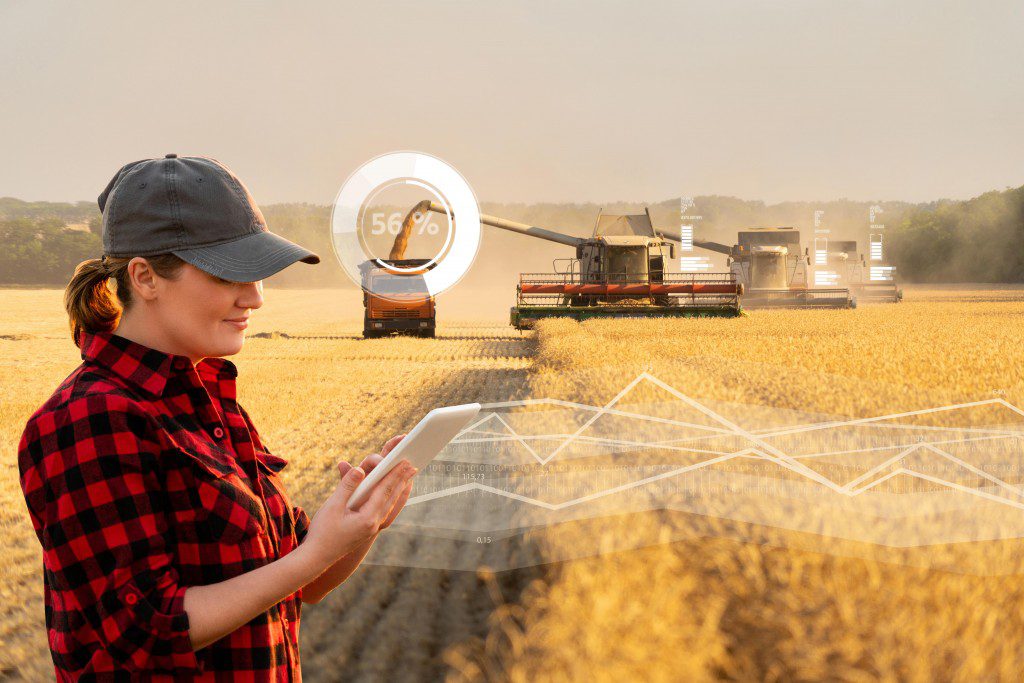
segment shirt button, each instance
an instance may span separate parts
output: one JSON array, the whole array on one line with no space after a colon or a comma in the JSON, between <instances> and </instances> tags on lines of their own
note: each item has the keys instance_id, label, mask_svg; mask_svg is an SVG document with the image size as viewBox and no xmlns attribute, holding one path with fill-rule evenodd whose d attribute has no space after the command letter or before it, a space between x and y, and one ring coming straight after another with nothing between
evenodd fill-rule
<instances>
[{"instance_id":1,"label":"shirt button","mask_svg":"<svg viewBox=\"0 0 1024 683\"><path fill-rule=\"evenodd\" d=\"M214 429L213 435L214 433L215 438L219 438L217 439L223 438L224 434L224 430L220 427L219 426Z\"/></svg>"},{"instance_id":2,"label":"shirt button","mask_svg":"<svg viewBox=\"0 0 1024 683\"><path fill-rule=\"evenodd\" d=\"M138 598L136 594L132 593L125 594L125 602L130 605L136 604Z\"/></svg>"}]
</instances>

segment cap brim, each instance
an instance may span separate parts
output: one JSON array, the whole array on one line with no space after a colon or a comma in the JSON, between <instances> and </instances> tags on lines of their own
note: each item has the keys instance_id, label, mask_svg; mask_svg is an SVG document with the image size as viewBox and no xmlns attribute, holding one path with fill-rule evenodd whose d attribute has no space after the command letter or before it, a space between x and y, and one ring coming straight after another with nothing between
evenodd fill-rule
<instances>
[{"instance_id":1,"label":"cap brim","mask_svg":"<svg viewBox=\"0 0 1024 683\"><path fill-rule=\"evenodd\" d=\"M319 263L320 259L318 255L272 232L262 231L233 241L215 245L172 251L175 255L201 270L223 279L238 282L250 282L265 279L298 261L313 264Z\"/></svg>"}]
</instances>

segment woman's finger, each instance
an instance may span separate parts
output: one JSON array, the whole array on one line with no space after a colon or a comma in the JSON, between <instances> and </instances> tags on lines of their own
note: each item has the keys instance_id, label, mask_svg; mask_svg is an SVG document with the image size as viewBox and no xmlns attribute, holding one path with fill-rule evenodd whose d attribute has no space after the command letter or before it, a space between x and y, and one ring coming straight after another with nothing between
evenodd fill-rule
<instances>
[{"instance_id":1,"label":"woman's finger","mask_svg":"<svg viewBox=\"0 0 1024 683\"><path fill-rule=\"evenodd\" d=\"M404 507L410 495L413 488L413 482L411 479L406 485L401 495L391 509L385 521L380 528L383 529L389 527Z\"/></svg>"},{"instance_id":2,"label":"woman's finger","mask_svg":"<svg viewBox=\"0 0 1024 683\"><path fill-rule=\"evenodd\" d=\"M388 508L379 529L387 528L394 521L401 509L403 502L403 497L408 498L407 492L411 491L411 480L403 486L397 501Z\"/></svg>"},{"instance_id":3,"label":"woman's finger","mask_svg":"<svg viewBox=\"0 0 1024 683\"><path fill-rule=\"evenodd\" d=\"M359 466L368 474L383 460L383 456L380 454L371 454L365 458Z\"/></svg>"},{"instance_id":4,"label":"woman's finger","mask_svg":"<svg viewBox=\"0 0 1024 683\"><path fill-rule=\"evenodd\" d=\"M360 512L379 520L384 516L385 511L390 508L385 506L405 484L414 468L407 460L403 460L400 464L386 474L374 487L369 497L360 508Z\"/></svg>"},{"instance_id":5,"label":"woman's finger","mask_svg":"<svg viewBox=\"0 0 1024 683\"><path fill-rule=\"evenodd\" d=\"M354 466L346 461L341 461L338 464L339 475L343 480L345 476Z\"/></svg>"},{"instance_id":6,"label":"woman's finger","mask_svg":"<svg viewBox=\"0 0 1024 683\"><path fill-rule=\"evenodd\" d=\"M346 473L336 491L343 506L347 506L347 503L352 494L365 477L364 471L358 467L351 467Z\"/></svg>"},{"instance_id":7,"label":"woman's finger","mask_svg":"<svg viewBox=\"0 0 1024 683\"><path fill-rule=\"evenodd\" d=\"M382 517L386 518L390 516L404 495L406 495L406 490L412 482L412 474L407 479L400 483L391 493L386 500L382 509ZM397 512L394 513L397 517Z\"/></svg>"},{"instance_id":8,"label":"woman's finger","mask_svg":"<svg viewBox=\"0 0 1024 683\"><path fill-rule=\"evenodd\" d=\"M388 440L383 446L381 450L381 457L385 456L396 446L405 438L406 434L400 434L402 435L397 435Z\"/></svg>"}]
</instances>

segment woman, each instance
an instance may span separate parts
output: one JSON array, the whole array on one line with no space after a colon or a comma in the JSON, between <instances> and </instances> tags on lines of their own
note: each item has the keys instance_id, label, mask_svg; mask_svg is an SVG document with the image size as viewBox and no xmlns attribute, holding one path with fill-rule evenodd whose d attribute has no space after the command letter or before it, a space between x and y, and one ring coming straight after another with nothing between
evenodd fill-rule
<instances>
[{"instance_id":1,"label":"woman","mask_svg":"<svg viewBox=\"0 0 1024 683\"><path fill-rule=\"evenodd\" d=\"M356 511L349 510L345 502L362 479L402 437L394 437L358 467L339 462L340 482L312 520L286 496L279 474L288 461L269 453L235 394L236 367L224 357L240 351L250 313L263 304L261 280L297 261L318 263L317 255L268 231L262 215L244 186L220 163L208 158L169 156L126 164L98 198L103 217L103 257L80 264L64 295L74 340L84 361L28 420L19 449L21 484L43 553L45 617L57 679L300 680L298 633L301 603L316 603L355 571L380 531L391 524L408 499L415 469L406 461L389 473Z\"/></svg>"}]
</instances>

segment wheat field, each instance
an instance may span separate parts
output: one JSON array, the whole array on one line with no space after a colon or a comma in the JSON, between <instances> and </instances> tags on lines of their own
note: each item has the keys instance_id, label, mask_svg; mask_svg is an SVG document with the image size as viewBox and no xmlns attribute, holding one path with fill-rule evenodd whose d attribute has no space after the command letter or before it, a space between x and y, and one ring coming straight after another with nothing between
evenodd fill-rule
<instances>
[{"instance_id":1,"label":"wheat field","mask_svg":"<svg viewBox=\"0 0 1024 683\"><path fill-rule=\"evenodd\" d=\"M492 614L489 635L448 652L456 680L587 680L944 681L1019 680L1024 673L1023 544L1016 541L963 543L896 551L822 539L774 528L677 513L619 515L567 524L536 537L542 555L558 557L585 538L614 546L618 539L633 536L691 539L562 563ZM1020 407L1024 398L1024 346L1021 339L1024 303L1021 290L961 291L948 289L913 290L904 304L868 306L855 311L761 311L739 321L699 320L680 325L671 321L549 321L539 326L537 359L530 373L530 394L602 405L633 375L646 370L676 387L688 387L705 398L860 417L1001 396Z\"/></svg>"},{"instance_id":2,"label":"wheat field","mask_svg":"<svg viewBox=\"0 0 1024 683\"><path fill-rule=\"evenodd\" d=\"M301 641L304 676L310 680L513 680L850 680L1017 680L1024 667L1024 617L1020 617L1020 546L1010 541L931 548L923 558L848 544L826 547L798 534L664 510L596 518L535 531L528 540L533 559L518 569L493 572L472 546L431 546L433 554L463 553L459 565L480 565L477 572L366 565L322 603L304 608ZM602 404L629 378L644 370L705 398L858 417L997 396L1024 406L1023 326L1024 289L1018 288L909 288L904 304L861 307L854 311L758 311L736 320L546 322L534 333L520 334L494 318L473 321L460 307L440 305L438 339L360 339L359 299L350 292L267 289L266 306L255 314L245 349L238 355L240 396L271 450L291 461L282 474L294 501L312 512L335 483L337 459L358 460L434 406L472 401L503 401L540 396ZM43 625L39 550L18 485L16 449L23 422L80 360L61 315L59 290L0 290L0 497L0 523L7 545L0 569L0 676L34 681L52 676ZM643 547L562 561L581 538L609 549L627 537L663 539Z\"/></svg>"}]
</instances>

